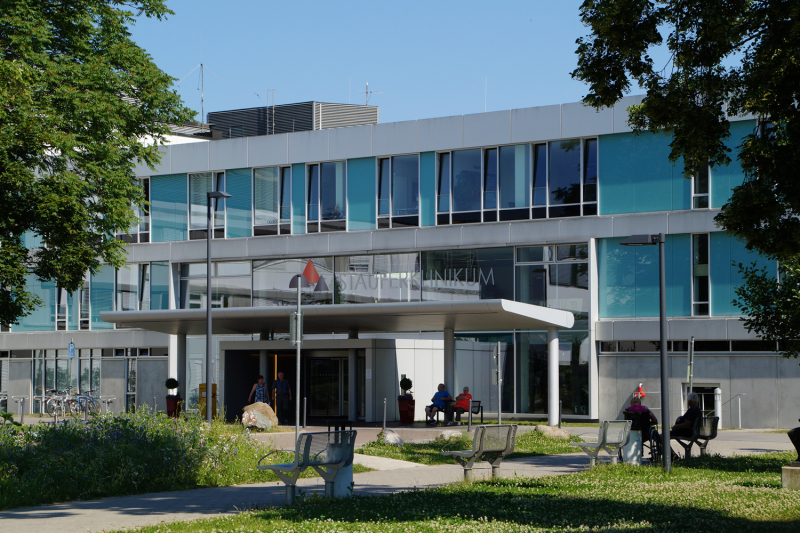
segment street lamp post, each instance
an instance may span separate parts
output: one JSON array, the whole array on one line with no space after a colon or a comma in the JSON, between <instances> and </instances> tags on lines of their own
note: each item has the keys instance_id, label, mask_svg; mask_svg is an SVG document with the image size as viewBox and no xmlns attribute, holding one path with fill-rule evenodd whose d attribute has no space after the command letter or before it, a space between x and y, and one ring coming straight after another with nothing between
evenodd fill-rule
<instances>
[{"instance_id":1,"label":"street lamp post","mask_svg":"<svg viewBox=\"0 0 800 533\"><path fill-rule=\"evenodd\" d=\"M209 425L212 421L213 380L212 355L212 282L211 257L211 242L213 229L212 200L216 200L228 198L232 196L222 191L212 191L207 193L207 259L206 263L207 271L207 316L206 339L206 417Z\"/></svg>"},{"instance_id":2,"label":"street lamp post","mask_svg":"<svg viewBox=\"0 0 800 533\"><path fill-rule=\"evenodd\" d=\"M668 367L667 346L666 293L665 256L665 235L661 233L655 235L633 235L619 243L626 246L642 246L659 244L659 275L660 339L661 397L662 445L664 472L671 473L671 453L669 419L669 374Z\"/></svg>"}]
</instances>

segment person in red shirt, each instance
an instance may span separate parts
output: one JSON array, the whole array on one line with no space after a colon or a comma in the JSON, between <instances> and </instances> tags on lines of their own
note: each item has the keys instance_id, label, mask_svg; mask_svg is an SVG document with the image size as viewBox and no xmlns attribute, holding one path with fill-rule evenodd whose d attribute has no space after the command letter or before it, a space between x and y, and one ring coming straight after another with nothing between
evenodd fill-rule
<instances>
[{"instance_id":1,"label":"person in red shirt","mask_svg":"<svg viewBox=\"0 0 800 533\"><path fill-rule=\"evenodd\" d=\"M469 387L463 387L463 393L456 397L454 405L445 407L445 419L447 425L461 425L461 415L470 409L472 396L469 392ZM455 412L455 424L453 421L453 415Z\"/></svg>"}]
</instances>

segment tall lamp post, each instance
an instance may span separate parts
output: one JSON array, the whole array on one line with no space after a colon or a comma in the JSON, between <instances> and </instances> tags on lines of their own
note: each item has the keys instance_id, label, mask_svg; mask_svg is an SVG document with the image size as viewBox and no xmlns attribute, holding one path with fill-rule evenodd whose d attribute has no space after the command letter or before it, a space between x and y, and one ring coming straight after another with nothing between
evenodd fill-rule
<instances>
[{"instance_id":1,"label":"tall lamp post","mask_svg":"<svg viewBox=\"0 0 800 533\"><path fill-rule=\"evenodd\" d=\"M212 357L213 353L212 348L212 280L211 257L211 244L213 228L212 200L216 200L230 198L231 195L222 191L212 191L207 193L207 259L206 263L207 271L207 316L206 339L206 417L209 425L212 421L213 379Z\"/></svg>"},{"instance_id":2,"label":"tall lamp post","mask_svg":"<svg viewBox=\"0 0 800 533\"><path fill-rule=\"evenodd\" d=\"M636 246L659 245L659 281L660 353L661 387L662 445L664 472L671 473L671 453L669 419L669 375L668 368L667 347L666 292L665 259L665 235L660 233L656 235L633 235L624 240L619 244L627 246Z\"/></svg>"}]
</instances>

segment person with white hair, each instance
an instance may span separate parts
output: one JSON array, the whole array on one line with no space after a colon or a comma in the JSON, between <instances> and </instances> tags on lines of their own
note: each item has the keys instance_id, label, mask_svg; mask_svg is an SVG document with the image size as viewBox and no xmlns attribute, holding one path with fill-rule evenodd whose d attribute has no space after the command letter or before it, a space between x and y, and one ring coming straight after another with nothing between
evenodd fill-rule
<instances>
[{"instance_id":1,"label":"person with white hair","mask_svg":"<svg viewBox=\"0 0 800 533\"><path fill-rule=\"evenodd\" d=\"M690 438L692 435L692 431L695 420L703 416L703 414L699 406L699 396L695 393L691 393L688 395L687 402L689 407L685 414L677 419L671 430L671 438L680 437Z\"/></svg>"}]
</instances>

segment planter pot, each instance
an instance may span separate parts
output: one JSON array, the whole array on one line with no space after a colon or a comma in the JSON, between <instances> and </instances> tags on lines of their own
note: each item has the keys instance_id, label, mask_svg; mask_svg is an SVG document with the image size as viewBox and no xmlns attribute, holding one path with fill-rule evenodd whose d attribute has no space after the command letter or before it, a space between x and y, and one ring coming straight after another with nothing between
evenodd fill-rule
<instances>
[{"instance_id":1,"label":"planter pot","mask_svg":"<svg viewBox=\"0 0 800 533\"><path fill-rule=\"evenodd\" d=\"M167 396L166 401L167 411L167 415L170 417L177 418L181 411L181 407L183 400L178 396Z\"/></svg>"},{"instance_id":2,"label":"planter pot","mask_svg":"<svg viewBox=\"0 0 800 533\"><path fill-rule=\"evenodd\" d=\"M415 404L415 400L403 399L398 400L399 409L400 423L404 425L410 425L414 422Z\"/></svg>"}]
</instances>

